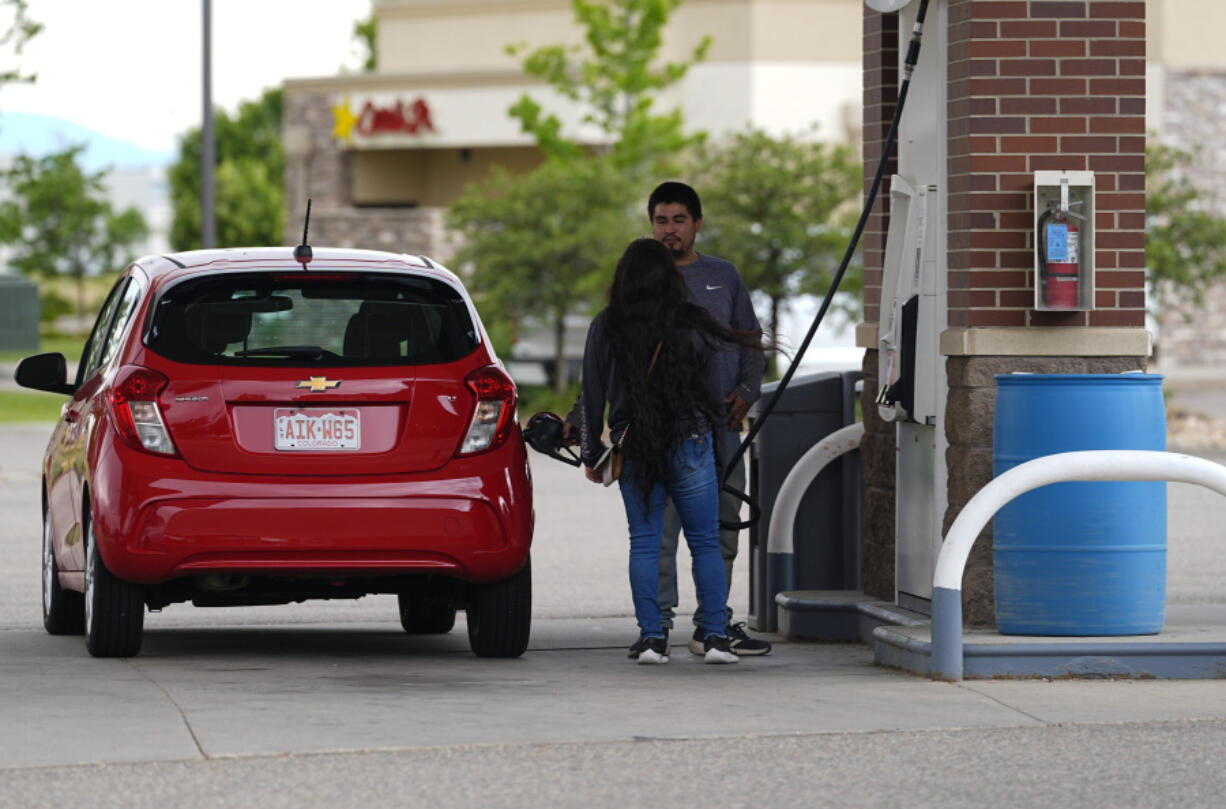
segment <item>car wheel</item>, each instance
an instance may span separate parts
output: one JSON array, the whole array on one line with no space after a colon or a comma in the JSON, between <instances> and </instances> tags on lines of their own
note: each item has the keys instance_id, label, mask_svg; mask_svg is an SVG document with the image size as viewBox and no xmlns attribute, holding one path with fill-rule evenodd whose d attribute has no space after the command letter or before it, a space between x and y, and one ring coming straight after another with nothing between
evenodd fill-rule
<instances>
[{"instance_id":1,"label":"car wheel","mask_svg":"<svg viewBox=\"0 0 1226 809\"><path fill-rule=\"evenodd\" d=\"M84 605L82 593L63 589L59 583L57 566L48 515L44 512L43 520L42 567L43 620L45 629L51 635L64 635L81 634L84 630Z\"/></svg>"},{"instance_id":2,"label":"car wheel","mask_svg":"<svg viewBox=\"0 0 1226 809\"><path fill-rule=\"evenodd\" d=\"M86 647L93 657L130 657L139 653L142 639L144 611L144 597L142 588L114 576L106 567L99 552L91 520L87 524L87 540L84 602Z\"/></svg>"},{"instance_id":3,"label":"car wheel","mask_svg":"<svg viewBox=\"0 0 1226 809\"><path fill-rule=\"evenodd\" d=\"M454 626L457 609L445 603L412 594L400 593L398 597L400 620L405 632L412 634L444 634L450 632Z\"/></svg>"},{"instance_id":4,"label":"car wheel","mask_svg":"<svg viewBox=\"0 0 1226 809\"><path fill-rule=\"evenodd\" d=\"M519 572L506 580L473 586L467 613L467 623L471 649L477 656L511 658L521 656L528 644L531 620L531 566L529 560Z\"/></svg>"}]
</instances>

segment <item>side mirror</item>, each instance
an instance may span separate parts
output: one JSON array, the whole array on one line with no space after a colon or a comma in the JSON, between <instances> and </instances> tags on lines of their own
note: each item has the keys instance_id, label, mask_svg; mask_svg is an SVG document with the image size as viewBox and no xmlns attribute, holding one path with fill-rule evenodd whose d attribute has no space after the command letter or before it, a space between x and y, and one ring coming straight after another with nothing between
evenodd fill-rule
<instances>
[{"instance_id":1,"label":"side mirror","mask_svg":"<svg viewBox=\"0 0 1226 809\"><path fill-rule=\"evenodd\" d=\"M76 393L76 385L67 383L67 361L62 353L45 353L24 358L18 365L15 374L15 381L23 387L67 395Z\"/></svg>"}]
</instances>

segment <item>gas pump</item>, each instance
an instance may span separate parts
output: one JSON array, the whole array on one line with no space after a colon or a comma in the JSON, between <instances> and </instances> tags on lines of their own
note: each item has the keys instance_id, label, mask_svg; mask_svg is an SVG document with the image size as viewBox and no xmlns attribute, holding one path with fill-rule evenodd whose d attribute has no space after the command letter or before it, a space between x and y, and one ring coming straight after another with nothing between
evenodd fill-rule
<instances>
[{"instance_id":1,"label":"gas pump","mask_svg":"<svg viewBox=\"0 0 1226 809\"><path fill-rule=\"evenodd\" d=\"M891 205L883 272L881 310L878 333L878 415L896 425L895 526L896 604L923 613L929 612L933 574L942 539L942 525L947 503L944 416L947 386L944 357L940 354L939 337L947 325L947 214L946 51L948 4L936 1L930 8L930 23L924 28L927 41L916 65L912 100L899 123L897 170L890 183ZM898 10L900 39L916 23L917 6L891 3Z\"/></svg>"},{"instance_id":2,"label":"gas pump","mask_svg":"<svg viewBox=\"0 0 1226 809\"><path fill-rule=\"evenodd\" d=\"M937 251L933 249L940 235L934 231L939 190L935 184L915 187L900 175L891 178L891 220L884 264L882 318L879 334L879 390L876 402L880 417L886 421L909 421L931 426L935 424L937 394L933 382L938 353L938 330L935 326L937 311L935 265Z\"/></svg>"}]
</instances>

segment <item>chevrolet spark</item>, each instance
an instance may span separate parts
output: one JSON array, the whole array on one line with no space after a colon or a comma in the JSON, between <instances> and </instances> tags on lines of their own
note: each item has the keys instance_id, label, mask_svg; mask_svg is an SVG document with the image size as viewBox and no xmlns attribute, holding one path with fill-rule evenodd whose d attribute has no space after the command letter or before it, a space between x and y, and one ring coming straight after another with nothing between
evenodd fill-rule
<instances>
[{"instance_id":1,"label":"chevrolet spark","mask_svg":"<svg viewBox=\"0 0 1226 809\"><path fill-rule=\"evenodd\" d=\"M145 611L184 601L200 607L277 604L396 593L401 624L408 633L450 632L458 609L465 609L471 648L480 657L515 657L525 650L530 632L532 496L525 446L516 418L516 389L496 357L470 298L456 276L427 258L357 250L317 249L308 261L295 260L291 248L198 251L144 258L125 269L103 305L72 381L61 353L25 358L15 374L20 385L68 395L41 468L43 623L50 634L82 634L92 656L132 656L140 650Z\"/></svg>"}]
</instances>

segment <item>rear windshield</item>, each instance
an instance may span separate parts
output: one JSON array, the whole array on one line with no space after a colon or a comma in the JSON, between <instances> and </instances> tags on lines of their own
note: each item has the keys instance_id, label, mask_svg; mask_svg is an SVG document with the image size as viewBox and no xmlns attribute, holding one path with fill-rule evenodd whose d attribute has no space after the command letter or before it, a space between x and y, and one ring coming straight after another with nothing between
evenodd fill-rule
<instances>
[{"instance_id":1,"label":"rear windshield","mask_svg":"<svg viewBox=\"0 0 1226 809\"><path fill-rule=\"evenodd\" d=\"M196 364L346 366L443 363L457 360L477 348L476 330L463 299L450 285L431 278L382 274L281 272L220 274L181 282L163 293L152 315L147 343L152 350L174 361Z\"/></svg>"}]
</instances>

